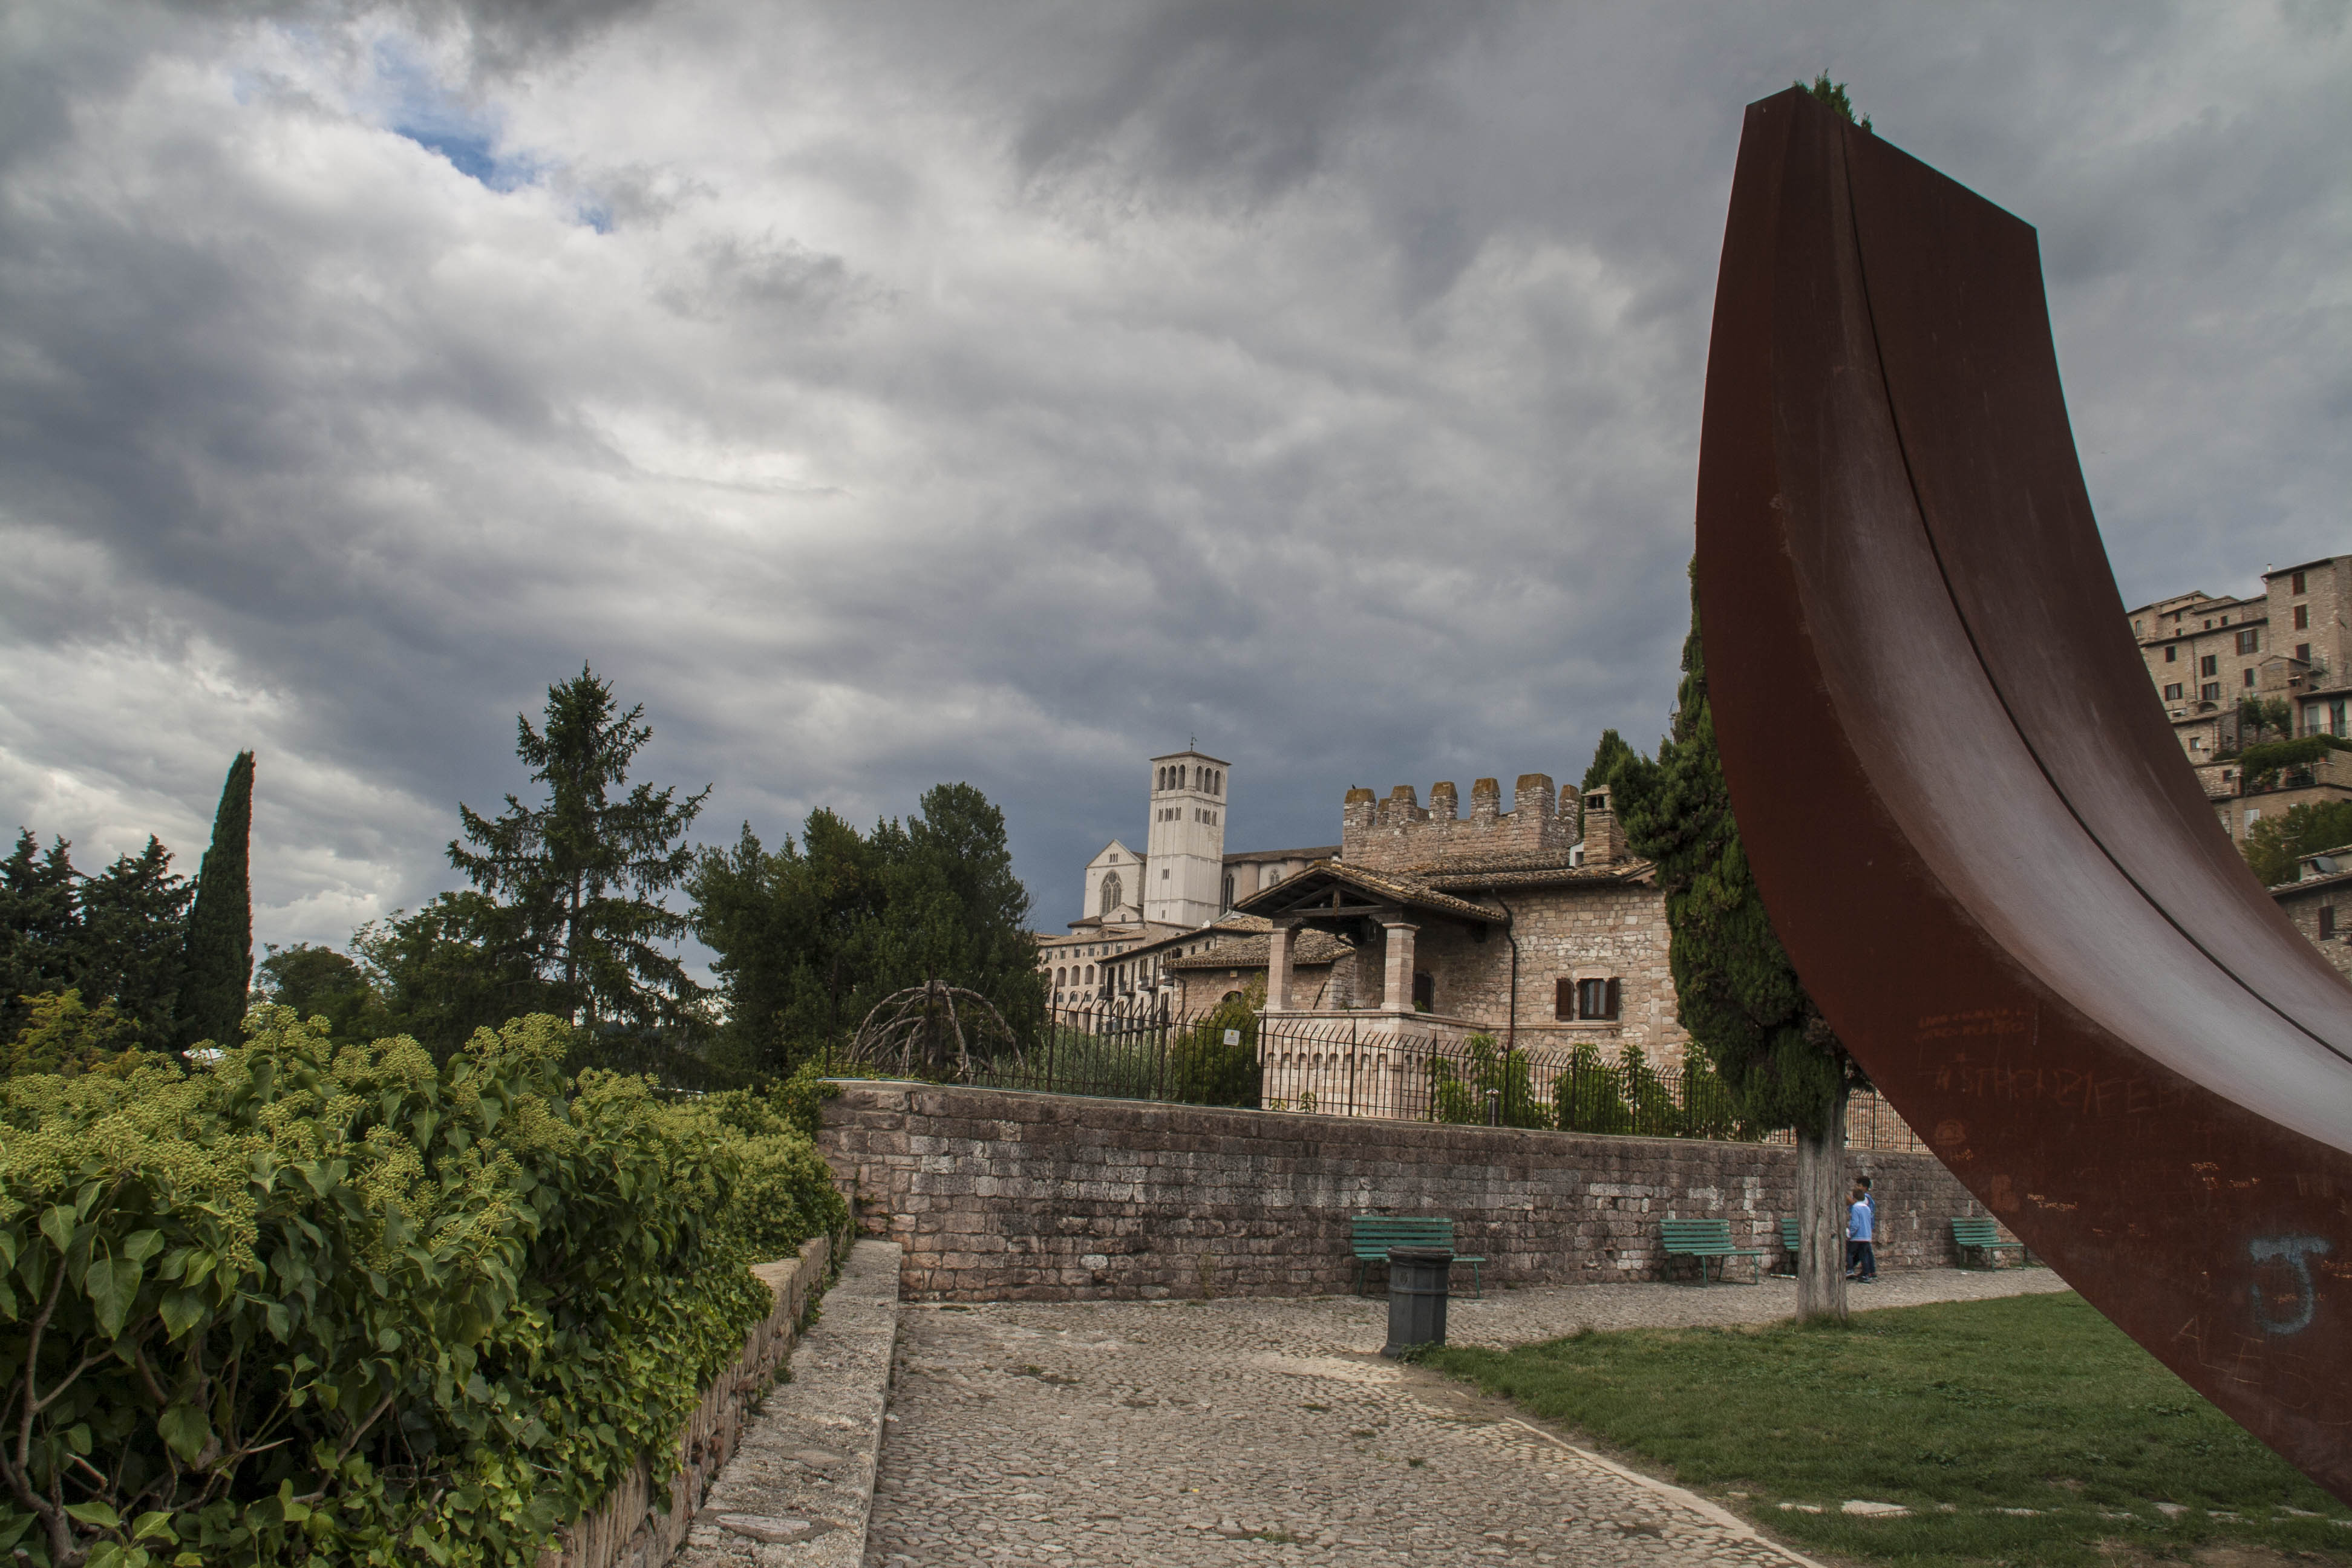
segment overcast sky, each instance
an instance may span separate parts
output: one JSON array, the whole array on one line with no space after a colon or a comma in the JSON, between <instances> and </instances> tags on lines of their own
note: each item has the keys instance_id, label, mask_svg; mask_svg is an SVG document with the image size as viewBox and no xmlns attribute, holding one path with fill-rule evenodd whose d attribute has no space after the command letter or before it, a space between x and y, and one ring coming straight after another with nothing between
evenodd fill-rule
<instances>
[{"instance_id":1,"label":"overcast sky","mask_svg":"<svg viewBox=\"0 0 2352 1568\"><path fill-rule=\"evenodd\" d=\"M16 0L0 26L0 818L71 838L85 867L159 834L192 872L231 754L257 749L256 936L327 942L446 886L457 808L522 788L513 718L587 660L655 724L641 776L713 791L698 837L793 834L810 807L900 816L929 783L969 779L1003 806L1042 927L1074 918L1082 862L1114 834L1141 846L1150 755L1198 742L1233 763L1231 848L1330 842L1346 787L1580 771L1604 725L1648 746L1664 723L1680 637L1708 310L1742 105L1826 67L1891 140L2039 226L2076 437L2126 601L2189 587L2248 591L2263 565L2352 550L2352 37L2344 3L2016 5L875 4L688 3L257 9Z\"/></svg>"}]
</instances>

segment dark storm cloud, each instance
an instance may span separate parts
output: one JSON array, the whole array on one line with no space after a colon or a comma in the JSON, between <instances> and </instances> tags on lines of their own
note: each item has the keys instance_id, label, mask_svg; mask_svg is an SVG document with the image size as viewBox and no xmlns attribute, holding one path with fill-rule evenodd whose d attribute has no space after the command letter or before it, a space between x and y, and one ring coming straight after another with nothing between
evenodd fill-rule
<instances>
[{"instance_id":1,"label":"dark storm cloud","mask_svg":"<svg viewBox=\"0 0 2352 1568\"><path fill-rule=\"evenodd\" d=\"M1893 139L2040 226L2077 435L2126 594L2248 586L2262 563L2342 550L2352 387L2343 7L2012 9L1233 5L769 7L706 4L17 9L0 28L0 799L18 819L115 848L152 827L193 857L229 754L261 746L260 933L325 940L443 885L455 806L520 787L512 719L585 658L648 707L661 781L715 785L709 837L748 816L772 838L824 802L860 817L905 811L928 783L968 777L1004 803L1045 924L1068 920L1076 868L1107 837L1140 841L1145 758L1192 737L1235 763L1235 846L1328 841L1345 787L1580 769L1602 725L1649 743L1673 695L1707 311L1741 104L1828 66Z\"/></svg>"}]
</instances>

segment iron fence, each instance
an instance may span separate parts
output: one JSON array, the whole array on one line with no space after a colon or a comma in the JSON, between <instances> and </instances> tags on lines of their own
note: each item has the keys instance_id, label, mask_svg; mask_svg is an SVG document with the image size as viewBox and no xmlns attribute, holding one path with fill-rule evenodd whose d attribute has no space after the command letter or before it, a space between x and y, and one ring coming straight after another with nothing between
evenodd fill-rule
<instances>
[{"instance_id":1,"label":"iron fence","mask_svg":"<svg viewBox=\"0 0 2352 1568\"><path fill-rule=\"evenodd\" d=\"M1604 1055L1599 1044L1508 1046L1496 1037L1375 1013L1312 1018L1268 1016L1231 1003L1194 1016L1128 1016L1113 1008L1057 1010L1024 1046L975 1067L971 1081L989 1087L1314 1114L1668 1137L1758 1141L1771 1135L1740 1119L1728 1089L1695 1056L1664 1069L1633 1048ZM1857 1096L1849 1117L1849 1143L1857 1148L1917 1148L1919 1143L1881 1100Z\"/></svg>"}]
</instances>

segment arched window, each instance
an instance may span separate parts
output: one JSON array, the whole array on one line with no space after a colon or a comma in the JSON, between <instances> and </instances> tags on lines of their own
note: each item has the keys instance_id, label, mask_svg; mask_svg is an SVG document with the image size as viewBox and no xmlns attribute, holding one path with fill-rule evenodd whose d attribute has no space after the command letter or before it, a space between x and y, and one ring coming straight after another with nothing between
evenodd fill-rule
<instances>
[{"instance_id":1,"label":"arched window","mask_svg":"<svg viewBox=\"0 0 2352 1568\"><path fill-rule=\"evenodd\" d=\"M1109 914L1118 909L1123 901L1123 883L1118 874L1113 872L1105 874L1100 885L1100 914Z\"/></svg>"},{"instance_id":2,"label":"arched window","mask_svg":"<svg viewBox=\"0 0 2352 1568\"><path fill-rule=\"evenodd\" d=\"M1227 909L1233 908L1235 900L1235 878L1228 872L1223 878L1223 907Z\"/></svg>"}]
</instances>

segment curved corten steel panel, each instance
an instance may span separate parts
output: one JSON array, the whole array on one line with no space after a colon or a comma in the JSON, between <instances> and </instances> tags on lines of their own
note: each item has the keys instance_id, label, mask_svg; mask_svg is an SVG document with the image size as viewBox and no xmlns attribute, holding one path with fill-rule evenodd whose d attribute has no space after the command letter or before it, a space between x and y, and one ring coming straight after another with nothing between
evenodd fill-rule
<instances>
[{"instance_id":1,"label":"curved corten steel panel","mask_svg":"<svg viewBox=\"0 0 2352 1568\"><path fill-rule=\"evenodd\" d=\"M1792 90L1749 108L1730 206L1708 366L1698 498L1698 586L1715 723L1741 834L1774 922L1807 986L1879 1086L1964 1183L2100 1310L2223 1408L2338 1496L2352 1501L2352 994L2261 889L2212 818L2129 639L2072 445L2031 227Z\"/></svg>"}]
</instances>

